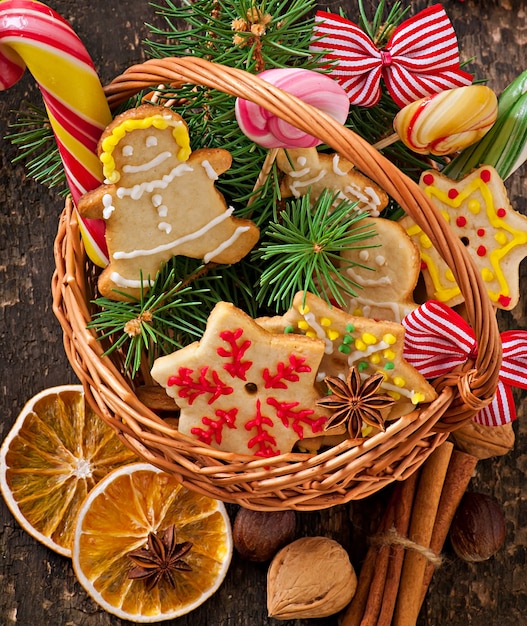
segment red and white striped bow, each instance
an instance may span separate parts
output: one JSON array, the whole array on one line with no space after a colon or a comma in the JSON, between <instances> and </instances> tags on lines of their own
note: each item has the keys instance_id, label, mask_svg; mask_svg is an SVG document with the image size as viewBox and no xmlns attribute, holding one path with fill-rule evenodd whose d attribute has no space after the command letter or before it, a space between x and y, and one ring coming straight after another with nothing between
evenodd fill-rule
<instances>
[{"instance_id":1,"label":"red and white striped bow","mask_svg":"<svg viewBox=\"0 0 527 626\"><path fill-rule=\"evenodd\" d=\"M368 35L354 23L338 15L324 12L317 12L310 51L323 53L321 60L327 63L333 75L348 94L352 104L367 107L376 105L381 95L380 81L382 77L393 100L401 107L423 97L456 87L470 85L473 77L460 69L458 42L452 25L442 6L438 4L421 11L413 17L401 23L394 31L385 47L379 50Z\"/></svg>"},{"instance_id":2,"label":"red and white striped bow","mask_svg":"<svg viewBox=\"0 0 527 626\"><path fill-rule=\"evenodd\" d=\"M463 318L445 304L435 301L428 301L407 315L402 322L405 328L404 357L412 365L426 378L432 379L452 371L456 367L477 356L478 346L473 330ZM516 420L516 412L511 387L527 388L527 331L512 330L501 333L503 358L499 373L499 380L496 393L491 403L479 412L474 419L478 423L489 426L501 425Z\"/></svg>"}]
</instances>

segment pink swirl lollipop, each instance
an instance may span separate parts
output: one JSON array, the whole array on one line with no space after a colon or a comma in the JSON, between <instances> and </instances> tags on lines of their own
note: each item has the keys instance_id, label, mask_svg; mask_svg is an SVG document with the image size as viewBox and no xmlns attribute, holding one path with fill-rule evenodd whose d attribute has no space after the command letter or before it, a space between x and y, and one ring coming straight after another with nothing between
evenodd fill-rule
<instances>
[{"instance_id":1,"label":"pink swirl lollipop","mask_svg":"<svg viewBox=\"0 0 527 626\"><path fill-rule=\"evenodd\" d=\"M298 68L277 68L262 72L258 76L264 80L334 117L341 125L346 121L350 104L347 94L335 80L324 74L309 70ZM238 97L235 104L236 118L242 132L254 142L266 148L307 148L316 146L322 143L319 139L305 132L282 120L253 102Z\"/></svg>"},{"instance_id":2,"label":"pink swirl lollipop","mask_svg":"<svg viewBox=\"0 0 527 626\"><path fill-rule=\"evenodd\" d=\"M97 142L103 130L112 119L103 89L91 59L80 39L65 20L48 6L34 0L2 0L0 4L0 91L9 88L19 80L27 67L37 82L40 88L64 166L66 177L74 203L86 192L100 185L103 179L102 166L96 154ZM104 235L105 227L103 221L78 218L87 253L94 263L103 266L107 264L107 250Z\"/></svg>"}]
</instances>

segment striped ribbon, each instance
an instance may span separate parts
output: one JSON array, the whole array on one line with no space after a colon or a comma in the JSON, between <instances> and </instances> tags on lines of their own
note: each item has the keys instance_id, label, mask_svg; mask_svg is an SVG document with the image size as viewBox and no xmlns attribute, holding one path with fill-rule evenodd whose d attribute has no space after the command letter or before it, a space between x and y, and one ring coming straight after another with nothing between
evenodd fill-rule
<instances>
[{"instance_id":1,"label":"striped ribbon","mask_svg":"<svg viewBox=\"0 0 527 626\"><path fill-rule=\"evenodd\" d=\"M407 315L402 322L405 329L404 358L426 378L432 379L450 372L456 367L464 364L467 360L476 358L478 351L478 345L471 327L462 317L445 304L435 301L428 301ZM527 331L511 330L501 333L503 356L496 393L491 403L479 412L474 419L478 423L489 426L503 425L516 419L516 412L511 387L527 388Z\"/></svg>"},{"instance_id":2,"label":"striped ribbon","mask_svg":"<svg viewBox=\"0 0 527 626\"><path fill-rule=\"evenodd\" d=\"M367 107L377 104L381 96L380 81L382 77L388 91L395 102L402 107L416 100L441 91L472 84L472 76L460 69L458 44L454 29L442 6L438 4L423 10L413 17L403 22L395 29L384 49L378 49L368 35L354 23L341 16L325 12L317 12L310 51L322 54L321 61L329 67L333 76L347 92L352 104Z\"/></svg>"}]
</instances>

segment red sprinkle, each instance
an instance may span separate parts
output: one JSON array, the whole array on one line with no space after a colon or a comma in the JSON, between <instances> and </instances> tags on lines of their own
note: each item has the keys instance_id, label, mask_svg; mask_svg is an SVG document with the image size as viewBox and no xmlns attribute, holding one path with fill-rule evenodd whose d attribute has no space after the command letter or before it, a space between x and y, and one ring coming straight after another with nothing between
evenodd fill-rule
<instances>
[{"instance_id":1,"label":"red sprinkle","mask_svg":"<svg viewBox=\"0 0 527 626\"><path fill-rule=\"evenodd\" d=\"M504 208L500 208L498 209L497 209L496 213L499 218L501 218L505 217L506 213L506 211Z\"/></svg>"},{"instance_id":2,"label":"red sprinkle","mask_svg":"<svg viewBox=\"0 0 527 626\"><path fill-rule=\"evenodd\" d=\"M421 270L423 270L423 271L427 269L427 265L425 261L422 261L421 264Z\"/></svg>"},{"instance_id":3,"label":"red sprinkle","mask_svg":"<svg viewBox=\"0 0 527 626\"><path fill-rule=\"evenodd\" d=\"M491 177L491 172L488 170L482 170L480 174L480 177L483 182L487 183L490 181Z\"/></svg>"},{"instance_id":4,"label":"red sprinkle","mask_svg":"<svg viewBox=\"0 0 527 626\"><path fill-rule=\"evenodd\" d=\"M456 224L458 227L462 227L466 226L467 222L467 220L464 216L460 216L456 218Z\"/></svg>"},{"instance_id":5,"label":"red sprinkle","mask_svg":"<svg viewBox=\"0 0 527 626\"><path fill-rule=\"evenodd\" d=\"M481 228L480 227L477 231L477 235L481 237L483 237L485 234L485 229Z\"/></svg>"},{"instance_id":6,"label":"red sprinkle","mask_svg":"<svg viewBox=\"0 0 527 626\"><path fill-rule=\"evenodd\" d=\"M425 185L429 185L433 184L434 180L434 176L432 174L428 173L423 176L423 182Z\"/></svg>"},{"instance_id":7,"label":"red sprinkle","mask_svg":"<svg viewBox=\"0 0 527 626\"><path fill-rule=\"evenodd\" d=\"M485 256L487 251L485 246L482 246L482 245L477 248L477 255L481 257Z\"/></svg>"},{"instance_id":8,"label":"red sprinkle","mask_svg":"<svg viewBox=\"0 0 527 626\"><path fill-rule=\"evenodd\" d=\"M510 302L511 302L511 298L503 295L504 294L500 294L498 300L501 305L505 307L509 306Z\"/></svg>"},{"instance_id":9,"label":"red sprinkle","mask_svg":"<svg viewBox=\"0 0 527 626\"><path fill-rule=\"evenodd\" d=\"M455 199L459 194L459 192L455 189L453 188L448 191L448 197L451 199Z\"/></svg>"}]
</instances>

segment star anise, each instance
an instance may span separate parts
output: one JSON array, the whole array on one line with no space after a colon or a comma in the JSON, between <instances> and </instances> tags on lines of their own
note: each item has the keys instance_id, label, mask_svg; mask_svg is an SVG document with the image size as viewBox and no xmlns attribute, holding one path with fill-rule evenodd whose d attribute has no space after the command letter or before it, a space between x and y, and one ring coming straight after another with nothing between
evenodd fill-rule
<instances>
[{"instance_id":1,"label":"star anise","mask_svg":"<svg viewBox=\"0 0 527 626\"><path fill-rule=\"evenodd\" d=\"M334 411L326 423L325 429L346 423L349 436L353 439L362 437L363 422L380 430L385 431L383 411L393 405L394 401L389 395L378 393L380 387L384 379L383 373L379 372L362 381L358 368L354 365L349 371L346 380L336 377L327 377L325 381L331 394L317 401L317 405Z\"/></svg>"},{"instance_id":2,"label":"star anise","mask_svg":"<svg viewBox=\"0 0 527 626\"><path fill-rule=\"evenodd\" d=\"M175 525L170 525L164 532L161 538L153 531L148 534L147 547L130 552L128 555L135 565L128 574L129 579L140 579L145 580L147 591L152 590L163 578L175 589L174 570L191 571L191 566L181 559L190 551L193 544L190 542L176 543L176 536Z\"/></svg>"}]
</instances>

